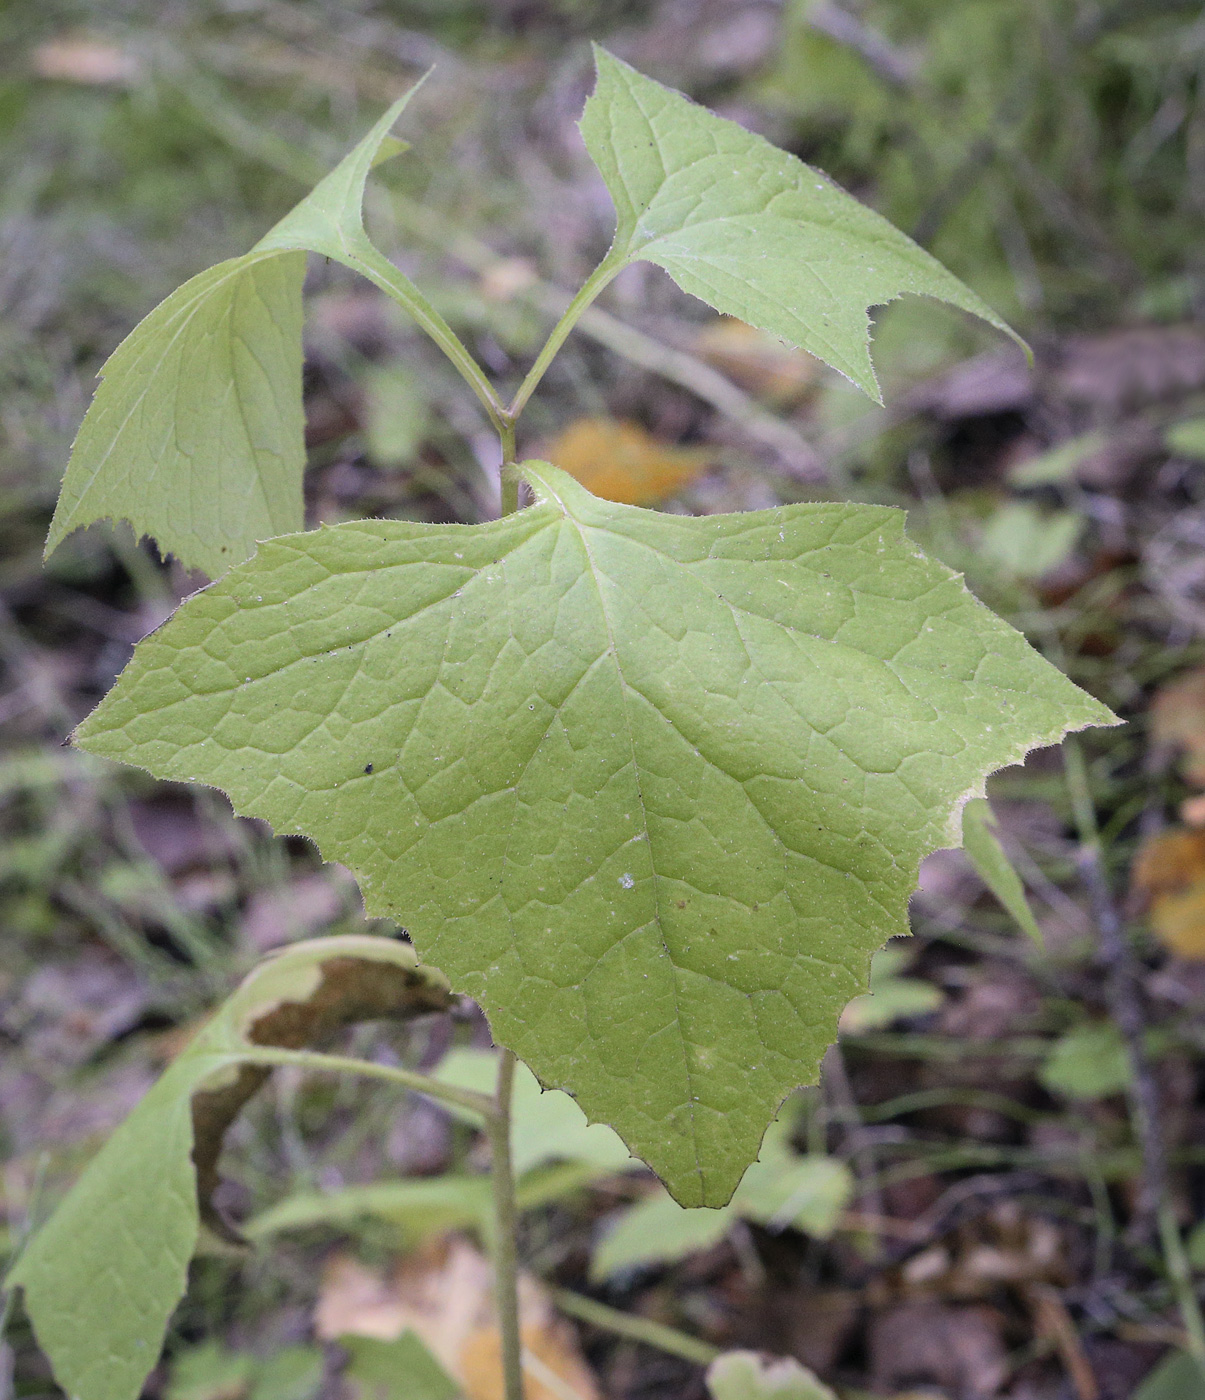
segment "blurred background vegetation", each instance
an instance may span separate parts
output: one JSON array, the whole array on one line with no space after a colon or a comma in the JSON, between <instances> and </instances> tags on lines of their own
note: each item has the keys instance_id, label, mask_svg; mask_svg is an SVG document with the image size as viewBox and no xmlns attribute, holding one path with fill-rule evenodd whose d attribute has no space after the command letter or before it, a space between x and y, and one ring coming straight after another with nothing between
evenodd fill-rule
<instances>
[{"instance_id":1,"label":"blurred background vegetation","mask_svg":"<svg viewBox=\"0 0 1205 1400\"><path fill-rule=\"evenodd\" d=\"M819 1089L800 1098L792 1150L841 1162L857 1186L843 1213L785 1221L753 1207L709 1233L600 1271L599 1242L648 1181L572 1172L526 1220L525 1260L546 1281L716 1346L748 1345L799 1356L845 1395L1189 1398L1168 1366L1193 1324L1190 1267L1205 1266L1205 1123L1199 1094L1205 1023L1205 307L1205 11L1185 0L136 0L12 0L0 9L0 871L0 1145L6 1248L19 1243L210 1005L268 949L297 937L362 928L354 885L306 846L232 817L222 799L84 761L61 741L121 670L133 644L200 583L117 527L78 534L43 568L41 550L60 475L102 361L143 314L193 272L250 247L405 88L433 69L402 125L412 150L380 171L368 204L373 236L430 296L499 383L516 386L560 308L607 247L612 211L573 127L591 83L590 39L822 168L929 248L1032 340L1037 367L951 309L911 299L875 314L882 410L823 367L703 308L647 264L628 269L571 339L525 417L520 450L555 459L605 495L674 511L709 512L845 497L907 506L911 533L1129 723L1061 756L1039 753L991 789L1002 841L1027 887L1043 941L1019 931L958 852L925 864L910 944L890 951ZM481 1167L470 1133L426 1105L280 1076L233 1135L222 1206L239 1221L294 1202L261 1229L281 1247L202 1260L151 1393L177 1400L280 1400L356 1390L321 1307L384 1305L397 1252L450 1283L436 1228L472 1220L461 1180ZM311 523L375 515L474 522L497 512L497 444L471 394L395 309L341 268L312 263L307 330L307 506ZM623 1339L594 1317L567 1340L575 1386L613 1397L702 1395L698 1358ZM356 1033L359 1051L433 1065L451 1043L489 1044L469 1012L455 1025ZM440 1209L394 1200L386 1220L339 1194L379 1179L458 1182ZM0 1391L54 1393L17 1307L9 1320ZM1158 1217L1187 1239L1188 1264L1159 1242Z\"/></svg>"}]
</instances>

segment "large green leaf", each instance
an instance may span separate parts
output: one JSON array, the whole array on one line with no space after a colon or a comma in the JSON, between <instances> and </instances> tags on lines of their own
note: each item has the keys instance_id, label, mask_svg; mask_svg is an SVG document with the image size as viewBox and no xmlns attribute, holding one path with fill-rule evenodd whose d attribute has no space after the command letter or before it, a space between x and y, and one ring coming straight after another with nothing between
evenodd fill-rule
<instances>
[{"instance_id":1,"label":"large green leaf","mask_svg":"<svg viewBox=\"0 0 1205 1400\"><path fill-rule=\"evenodd\" d=\"M836 186L828 177L733 122L721 118L641 74L596 46L597 84L579 124L586 146L606 183L617 212L617 230L606 264L614 271L640 258L662 266L686 292L821 358L879 401L879 392L869 353L868 308L910 293L930 295L964 309L1018 338L985 302L899 230Z\"/></svg>"},{"instance_id":2,"label":"large green leaf","mask_svg":"<svg viewBox=\"0 0 1205 1400\"><path fill-rule=\"evenodd\" d=\"M447 996L440 974L417 968L414 950L404 943L372 936L342 936L293 945L263 962L224 1004L102 1148L47 1223L36 1234L7 1280L24 1290L26 1310L62 1388L80 1400L133 1400L158 1357L168 1321L185 1289L187 1268L200 1232L193 1116L197 1096L235 1087L240 1065L264 1043L262 1027L282 1006L291 1030L305 1027L307 1003L337 989L327 973L339 973L350 959L374 963L374 979L400 1015L407 1007L423 1011ZM317 1014L323 1019L331 1009L322 1003Z\"/></svg>"},{"instance_id":3,"label":"large green leaf","mask_svg":"<svg viewBox=\"0 0 1205 1400\"><path fill-rule=\"evenodd\" d=\"M364 232L361 208L365 181L373 163L404 148L388 134L409 99L409 93L390 108L363 141L248 253L210 268L179 288L145 318L111 355L75 443L47 542L47 555L73 530L104 518L125 519L187 565L215 577L252 554L256 541L301 528L304 455L301 369L302 291L307 249L336 259L361 272L404 301L413 290L406 278L375 249Z\"/></svg>"},{"instance_id":4,"label":"large green leaf","mask_svg":"<svg viewBox=\"0 0 1205 1400\"><path fill-rule=\"evenodd\" d=\"M549 464L524 464L538 504L482 526L360 521L271 542L143 641L116 687L76 735L88 751L144 766L159 777L219 785L242 812L312 838L360 879L369 912L403 921L423 954L487 1009L497 1038L521 1056L545 1084L572 1092L590 1120L609 1122L687 1206L727 1202L785 1093L814 1076L844 1003L866 989L870 953L907 928L906 907L924 853L959 841L961 804L982 792L985 774L1076 728L1114 720L904 537L902 512L868 505L807 504L739 515L678 518L598 500Z\"/></svg>"}]
</instances>

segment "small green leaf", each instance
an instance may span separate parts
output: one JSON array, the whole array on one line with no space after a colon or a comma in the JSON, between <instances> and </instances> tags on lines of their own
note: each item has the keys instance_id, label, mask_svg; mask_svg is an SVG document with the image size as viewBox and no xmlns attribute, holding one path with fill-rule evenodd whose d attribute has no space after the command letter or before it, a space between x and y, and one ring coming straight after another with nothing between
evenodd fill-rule
<instances>
[{"instance_id":1,"label":"small green leaf","mask_svg":"<svg viewBox=\"0 0 1205 1400\"><path fill-rule=\"evenodd\" d=\"M1038 579L1068 559L1083 529L1084 520L1077 512L1061 510L1048 512L1027 501L1012 501L1001 506L988 520L983 529L981 548L984 556L1011 576L1020 579Z\"/></svg>"},{"instance_id":2,"label":"small green leaf","mask_svg":"<svg viewBox=\"0 0 1205 1400\"><path fill-rule=\"evenodd\" d=\"M1073 438L1033 458L1019 463L1008 470L1007 477L1012 486L1025 488L1065 484L1073 479L1076 469L1087 459L1103 447L1105 440L1103 433L1093 431Z\"/></svg>"},{"instance_id":3,"label":"small green leaf","mask_svg":"<svg viewBox=\"0 0 1205 1400\"><path fill-rule=\"evenodd\" d=\"M1040 948L1044 946L1042 934L1027 900L1022 882L995 833L996 820L987 799L971 799L964 808L962 821L963 847L977 873L1018 925Z\"/></svg>"},{"instance_id":4,"label":"small green leaf","mask_svg":"<svg viewBox=\"0 0 1205 1400\"><path fill-rule=\"evenodd\" d=\"M713 1400L836 1400L835 1393L809 1370L793 1358L766 1358L754 1352L734 1351L722 1355L713 1362L706 1373L706 1385Z\"/></svg>"},{"instance_id":5,"label":"small green leaf","mask_svg":"<svg viewBox=\"0 0 1205 1400\"><path fill-rule=\"evenodd\" d=\"M445 1173L440 1176L348 1186L329 1192L300 1192L285 1198L257 1215L243 1227L243 1233L252 1241L264 1239L273 1234L319 1226L352 1228L365 1219L385 1221L398 1228L407 1244L414 1244L430 1234L467 1227L480 1228L489 1219L492 1198L487 1177Z\"/></svg>"},{"instance_id":6,"label":"small green leaf","mask_svg":"<svg viewBox=\"0 0 1205 1400\"><path fill-rule=\"evenodd\" d=\"M604 1281L627 1269L674 1263L692 1254L709 1248L723 1239L736 1217L732 1205L716 1208L684 1208L663 1191L657 1191L638 1204L622 1213L594 1252L589 1275L596 1282Z\"/></svg>"},{"instance_id":7,"label":"small green leaf","mask_svg":"<svg viewBox=\"0 0 1205 1400\"><path fill-rule=\"evenodd\" d=\"M1205 417L1198 417L1173 424L1166 430L1165 440L1169 449L1179 455L1194 460L1205 460Z\"/></svg>"},{"instance_id":8,"label":"small green leaf","mask_svg":"<svg viewBox=\"0 0 1205 1400\"><path fill-rule=\"evenodd\" d=\"M1133 1394L1133 1400L1205 1400L1205 1373L1195 1359L1187 1352L1173 1350L1150 1372Z\"/></svg>"},{"instance_id":9,"label":"small green leaf","mask_svg":"<svg viewBox=\"0 0 1205 1400\"><path fill-rule=\"evenodd\" d=\"M340 1338L340 1344L349 1354L349 1362L343 1374L354 1400L460 1400L461 1390L415 1332L408 1329L395 1339L387 1341L363 1336L347 1335Z\"/></svg>"},{"instance_id":10,"label":"small green leaf","mask_svg":"<svg viewBox=\"0 0 1205 1400\"><path fill-rule=\"evenodd\" d=\"M377 160L404 147L387 135L413 93L396 101L355 149L246 255L225 261L191 279L151 312L119 346L101 369L102 380L75 442L46 546L47 556L73 530L105 518L123 519L187 565L216 577L252 554L256 541L301 528L304 455L301 371L302 288L307 250L327 255L363 273L393 295L413 291L407 279L375 249L364 232L361 207L366 176Z\"/></svg>"},{"instance_id":11,"label":"small green leaf","mask_svg":"<svg viewBox=\"0 0 1205 1400\"><path fill-rule=\"evenodd\" d=\"M763 1150L762 1159L750 1166L733 1198L732 1208L742 1217L774 1229L793 1228L822 1239L830 1237L853 1196L854 1182L849 1168L841 1160L820 1154L792 1155L788 1160L766 1162Z\"/></svg>"},{"instance_id":12,"label":"small green leaf","mask_svg":"<svg viewBox=\"0 0 1205 1400\"><path fill-rule=\"evenodd\" d=\"M358 958L400 969L417 989L439 988L439 974L418 970L413 948L393 940L368 936L343 936L293 945L261 963L223 1005L107 1142L22 1255L7 1281L24 1289L25 1305L36 1335L63 1389L80 1400L133 1400L158 1357L169 1318L182 1295L200 1224L192 1115L194 1095L235 1084L239 1065L256 1047L246 1038L249 1030L283 1004L301 1007L324 985L325 968Z\"/></svg>"},{"instance_id":13,"label":"small green leaf","mask_svg":"<svg viewBox=\"0 0 1205 1400\"><path fill-rule=\"evenodd\" d=\"M1132 1067L1125 1043L1118 1028L1109 1022L1080 1025L1058 1039L1037 1075L1048 1090L1076 1099L1091 1100L1123 1092L1132 1080Z\"/></svg>"},{"instance_id":14,"label":"small green leaf","mask_svg":"<svg viewBox=\"0 0 1205 1400\"><path fill-rule=\"evenodd\" d=\"M890 302L906 292L932 296L971 312L1024 344L980 298L899 230L844 192L826 176L731 121L718 117L596 47L597 84L579 124L584 141L610 192L617 214L616 236L604 266L614 271L641 258L665 268L681 288L712 306L816 355L879 401L880 396L869 352L869 307Z\"/></svg>"},{"instance_id":15,"label":"small green leaf","mask_svg":"<svg viewBox=\"0 0 1205 1400\"><path fill-rule=\"evenodd\" d=\"M255 1358L245 1353L232 1352L217 1341L211 1340L177 1353L172 1358L169 1378L165 1391L166 1400L236 1400L248 1391L256 1365Z\"/></svg>"},{"instance_id":16,"label":"small green leaf","mask_svg":"<svg viewBox=\"0 0 1205 1400\"><path fill-rule=\"evenodd\" d=\"M890 945L872 956L868 993L853 1000L845 1007L840 1020L840 1028L843 1033L858 1034L887 1027L900 1018L928 1014L937 1009L944 1000L941 991L927 980L899 975L901 969L911 960L909 949L896 945Z\"/></svg>"},{"instance_id":17,"label":"small green leaf","mask_svg":"<svg viewBox=\"0 0 1205 1400\"><path fill-rule=\"evenodd\" d=\"M598 500L550 464L524 464L539 503L479 527L360 521L276 541L193 599L149 639L77 737L87 751L141 765L161 777L223 787L239 811L309 837L358 876L369 912L404 923L422 952L487 1009L497 1039L525 1059L545 1085L570 1090L590 1120L609 1122L687 1206L727 1202L785 1093L814 1074L846 1001L866 988L870 954L906 925L921 856L960 839L960 809L991 771L1077 727L1115 722L903 535L902 512L865 505L804 504L738 515L680 518Z\"/></svg>"},{"instance_id":18,"label":"small green leaf","mask_svg":"<svg viewBox=\"0 0 1205 1400\"><path fill-rule=\"evenodd\" d=\"M583 1111L569 1095L559 1090L542 1090L534 1074L522 1063L516 1066L512 1103L512 1165L518 1175L552 1161L576 1161L592 1166L600 1172L622 1171L638 1165L616 1133L603 1123L589 1124ZM444 1083L492 1095L497 1079L497 1056L495 1052L462 1048L452 1050L441 1062L434 1076Z\"/></svg>"}]
</instances>

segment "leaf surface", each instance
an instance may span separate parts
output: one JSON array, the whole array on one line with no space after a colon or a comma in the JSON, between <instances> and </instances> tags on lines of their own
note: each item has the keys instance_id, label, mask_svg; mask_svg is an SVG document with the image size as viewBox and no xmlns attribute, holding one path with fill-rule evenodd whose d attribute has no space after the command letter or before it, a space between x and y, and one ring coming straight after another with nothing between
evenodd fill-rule
<instances>
[{"instance_id":1,"label":"leaf surface","mask_svg":"<svg viewBox=\"0 0 1205 1400\"><path fill-rule=\"evenodd\" d=\"M423 955L486 1007L497 1038L527 1062L544 1084L572 1092L590 1120L609 1122L686 1206L727 1202L785 1093L814 1074L845 1002L866 988L870 953L907 928L906 907L924 853L960 841L960 810L990 772L1074 728L1114 721L905 537L901 512L867 505L804 504L738 515L680 518L598 500L548 463L524 464L538 504L482 526L360 521L266 543L252 560L186 603L150 638L76 737L88 751L227 790L239 811L312 839L359 878L369 912L402 921Z\"/></svg>"},{"instance_id":2,"label":"leaf surface","mask_svg":"<svg viewBox=\"0 0 1205 1400\"><path fill-rule=\"evenodd\" d=\"M376 161L403 148L388 134L412 94L393 104L363 141L246 255L225 261L189 280L151 312L117 348L101 369L102 380L74 445L46 546L47 555L75 529L105 518L123 519L187 565L215 577L253 553L255 541L302 528L302 475L305 461L302 398L302 286L308 249L346 263L404 301L411 284L372 245L363 229L361 206L367 173Z\"/></svg>"},{"instance_id":3,"label":"leaf surface","mask_svg":"<svg viewBox=\"0 0 1205 1400\"><path fill-rule=\"evenodd\" d=\"M962 308L1018 339L986 303L899 230L836 186L828 177L731 121L720 118L595 46L597 84L580 122L583 139L610 192L618 222L607 265L615 270L641 258L665 268L682 289L716 308L817 356L881 402L869 351L868 308L910 293L929 295Z\"/></svg>"},{"instance_id":4,"label":"leaf surface","mask_svg":"<svg viewBox=\"0 0 1205 1400\"><path fill-rule=\"evenodd\" d=\"M62 1388L80 1400L133 1400L157 1360L169 1318L185 1289L187 1269L201 1224L194 1164L193 1110L206 1098L216 1098L225 1114L225 1094L246 1096L240 1064L258 1044L297 1044L288 1027L299 1023L309 1033L315 1008L321 1018L333 986L329 973L352 961L374 963L378 985L397 973L401 983L395 1015L447 1005L446 986L438 974L417 968L413 949L403 943L372 936L342 936L295 945L263 961L224 1004L101 1149L47 1223L35 1235L7 1281L24 1289L26 1311ZM274 1028L272 1041L265 1039L265 1025Z\"/></svg>"},{"instance_id":5,"label":"leaf surface","mask_svg":"<svg viewBox=\"0 0 1205 1400\"><path fill-rule=\"evenodd\" d=\"M710 1366L706 1374L706 1386L713 1400L836 1400L835 1393L807 1368L793 1358L768 1359L755 1352L733 1351L721 1355Z\"/></svg>"}]
</instances>

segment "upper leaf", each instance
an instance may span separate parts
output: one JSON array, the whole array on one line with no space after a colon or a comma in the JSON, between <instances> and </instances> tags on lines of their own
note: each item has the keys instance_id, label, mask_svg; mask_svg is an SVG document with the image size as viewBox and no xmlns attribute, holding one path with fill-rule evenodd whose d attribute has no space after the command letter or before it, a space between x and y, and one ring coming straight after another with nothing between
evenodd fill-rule
<instances>
[{"instance_id":1,"label":"upper leaf","mask_svg":"<svg viewBox=\"0 0 1205 1400\"><path fill-rule=\"evenodd\" d=\"M73 530L105 518L125 519L187 565L215 577L253 553L256 541L302 528L302 475L305 461L302 398L302 289L306 249L343 261L403 299L411 284L372 246L363 229L361 206L367 173L380 156L402 149L388 134L410 97L408 93L390 108L363 141L247 254L212 267L180 287L141 322L102 367L100 384L75 442L46 545L47 556Z\"/></svg>"},{"instance_id":2,"label":"upper leaf","mask_svg":"<svg viewBox=\"0 0 1205 1400\"><path fill-rule=\"evenodd\" d=\"M869 351L868 308L910 293L931 295L977 315L1014 338L1019 339L985 302L899 230L794 156L643 75L595 45L597 84L579 124L584 141L610 192L618 219L608 263L617 268L640 258L664 267L685 292L819 357L881 402Z\"/></svg>"},{"instance_id":3,"label":"upper leaf","mask_svg":"<svg viewBox=\"0 0 1205 1400\"><path fill-rule=\"evenodd\" d=\"M228 1114L231 1096L240 1104L247 1096L245 1058L256 1045L304 1045L310 1035L367 1015L404 1015L448 1006L446 985L437 973L417 968L413 948L381 937L345 936L296 944L262 962L224 1004L112 1136L20 1258L7 1281L24 1289L26 1310L63 1390L81 1400L134 1400L159 1354L168 1321L182 1295L201 1220L193 1152ZM343 975L350 963L373 963L373 990L366 1010L363 978L349 985Z\"/></svg>"},{"instance_id":4,"label":"upper leaf","mask_svg":"<svg viewBox=\"0 0 1205 1400\"><path fill-rule=\"evenodd\" d=\"M1112 722L1110 711L1077 689L904 536L902 512L868 505L806 504L738 515L683 518L600 501L549 464L524 464L538 504L476 527L360 521L271 542L141 643L124 675L76 736L86 750L141 765L161 777L223 787L239 811L311 838L359 877L369 911L403 921L422 953L486 1007L496 1034L549 1084L572 1092L590 1119L609 1122L687 1206L726 1202L786 1092L814 1074L844 1003L866 987L870 954L906 926L906 906L924 853L960 841L959 810L991 771L1074 728Z\"/></svg>"}]
</instances>

